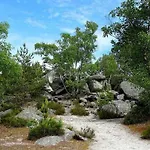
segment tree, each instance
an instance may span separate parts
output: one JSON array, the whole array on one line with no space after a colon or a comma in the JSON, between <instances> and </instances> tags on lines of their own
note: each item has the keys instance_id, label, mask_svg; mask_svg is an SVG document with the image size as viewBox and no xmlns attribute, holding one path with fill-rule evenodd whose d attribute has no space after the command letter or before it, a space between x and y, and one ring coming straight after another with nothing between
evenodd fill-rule
<instances>
[{"instance_id":1,"label":"tree","mask_svg":"<svg viewBox=\"0 0 150 150\"><path fill-rule=\"evenodd\" d=\"M103 55L103 56L99 61L100 65L99 63L100 67L100 69L104 74L106 77L111 78L112 75L117 74L119 70L118 71L118 66L114 56L111 54L107 55Z\"/></svg>"},{"instance_id":2,"label":"tree","mask_svg":"<svg viewBox=\"0 0 150 150\"><path fill-rule=\"evenodd\" d=\"M4 22L0 22L0 73L1 71L0 78L0 96L9 95L7 94L13 93L17 86L21 75L21 68L19 64L17 64L15 60L12 56L10 52L11 50L11 45L5 41L8 35L8 30L9 26L8 23Z\"/></svg>"},{"instance_id":3,"label":"tree","mask_svg":"<svg viewBox=\"0 0 150 150\"><path fill-rule=\"evenodd\" d=\"M42 66L38 63L40 62L33 63L33 53L29 53L29 51L24 43L22 48L21 46L19 51L18 49L16 56L15 54L15 56L17 61L21 66L22 70L22 75L20 85L20 89L23 93L27 94L31 94L31 96L35 96L40 95L41 91L42 93L42 88L44 87L45 81L43 77L43 73Z\"/></svg>"},{"instance_id":4,"label":"tree","mask_svg":"<svg viewBox=\"0 0 150 150\"><path fill-rule=\"evenodd\" d=\"M116 40L112 40L112 46L113 44L112 52L117 60L117 61L126 75L132 77L135 75L137 76L140 84L146 87L150 87L150 82L147 83L148 79L146 78L150 78L150 52L149 54L150 46L150 18L149 13L150 15L150 1L146 0L142 0L138 1L134 0L127 0L121 4L121 6L110 12L110 16L114 18L115 17L119 19L119 21L115 22L108 26L103 27L102 29L104 32L104 36L106 36L110 35L116 38L114 39Z\"/></svg>"},{"instance_id":5,"label":"tree","mask_svg":"<svg viewBox=\"0 0 150 150\"><path fill-rule=\"evenodd\" d=\"M57 41L57 44L53 44L37 43L35 44L35 48L37 51L36 53L41 55L43 58L43 60L51 65L53 69L55 69L56 73L60 76L64 78L67 78L66 82L69 87L72 88L73 93L75 94L79 92L79 90L83 85L84 84L87 73L87 66L92 63L92 59L94 58L93 53L98 45L95 44L97 36L95 35L96 29L97 31L98 26L96 23L87 21L85 26L85 30L83 31L82 32L80 28L76 28L75 31L74 35L73 35L66 33L62 33L61 35L61 39Z\"/></svg>"}]
</instances>

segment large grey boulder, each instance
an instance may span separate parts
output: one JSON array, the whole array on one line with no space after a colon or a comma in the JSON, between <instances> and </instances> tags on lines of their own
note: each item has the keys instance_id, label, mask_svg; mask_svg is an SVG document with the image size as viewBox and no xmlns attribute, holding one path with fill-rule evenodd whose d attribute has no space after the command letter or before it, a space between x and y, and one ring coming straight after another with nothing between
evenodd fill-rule
<instances>
[{"instance_id":1,"label":"large grey boulder","mask_svg":"<svg viewBox=\"0 0 150 150\"><path fill-rule=\"evenodd\" d=\"M50 146L55 145L59 143L64 140L63 136L46 136L48 137L44 137L39 139L34 143L41 146Z\"/></svg>"},{"instance_id":2,"label":"large grey boulder","mask_svg":"<svg viewBox=\"0 0 150 150\"><path fill-rule=\"evenodd\" d=\"M88 78L91 80L95 80L100 81L106 79L106 78L102 73L98 73L100 74L93 75Z\"/></svg>"},{"instance_id":3,"label":"large grey boulder","mask_svg":"<svg viewBox=\"0 0 150 150\"><path fill-rule=\"evenodd\" d=\"M118 101L114 100L113 103L115 105L117 112L118 116L124 117L123 116L127 115L127 113L129 113L131 109L131 105L130 102L123 101L121 100L116 100Z\"/></svg>"},{"instance_id":4,"label":"large grey boulder","mask_svg":"<svg viewBox=\"0 0 150 150\"><path fill-rule=\"evenodd\" d=\"M102 112L104 110L105 111L113 114L118 117L124 117L129 111L130 113L131 108L131 104L121 100L115 100L113 101L109 104L107 104L102 107Z\"/></svg>"},{"instance_id":5,"label":"large grey boulder","mask_svg":"<svg viewBox=\"0 0 150 150\"><path fill-rule=\"evenodd\" d=\"M50 86L48 82L45 86L45 90L49 93L53 92L53 90L51 86Z\"/></svg>"},{"instance_id":6,"label":"large grey boulder","mask_svg":"<svg viewBox=\"0 0 150 150\"><path fill-rule=\"evenodd\" d=\"M24 110L19 113L16 117L22 118L28 120L34 120L39 121L43 119L42 113L38 110L37 109L37 108L30 106L29 107L25 107Z\"/></svg>"},{"instance_id":7,"label":"large grey boulder","mask_svg":"<svg viewBox=\"0 0 150 150\"><path fill-rule=\"evenodd\" d=\"M56 76L56 74L54 70L52 70L46 74L46 78L47 78L49 83L51 84Z\"/></svg>"},{"instance_id":8,"label":"large grey boulder","mask_svg":"<svg viewBox=\"0 0 150 150\"><path fill-rule=\"evenodd\" d=\"M117 94L117 99L120 100L124 100L124 96L126 95L123 94L119 94L118 96Z\"/></svg>"},{"instance_id":9,"label":"large grey boulder","mask_svg":"<svg viewBox=\"0 0 150 150\"><path fill-rule=\"evenodd\" d=\"M102 90L103 89L103 85L99 82L95 80L91 80L89 83L89 87L91 92L97 92Z\"/></svg>"},{"instance_id":10,"label":"large grey boulder","mask_svg":"<svg viewBox=\"0 0 150 150\"><path fill-rule=\"evenodd\" d=\"M7 109L9 110L1 111L0 113L0 117L2 117L12 112L14 110L11 109Z\"/></svg>"},{"instance_id":11,"label":"large grey boulder","mask_svg":"<svg viewBox=\"0 0 150 150\"><path fill-rule=\"evenodd\" d=\"M123 81L122 83L121 81L120 87L126 95L126 96L130 98L139 100L139 96L144 90L145 89L137 85L127 81Z\"/></svg>"},{"instance_id":12,"label":"large grey boulder","mask_svg":"<svg viewBox=\"0 0 150 150\"><path fill-rule=\"evenodd\" d=\"M75 135L75 132L68 129L65 129L65 134L62 136L47 136L39 139L34 143L41 146L52 146L57 144L63 141L67 141L72 140Z\"/></svg>"}]
</instances>

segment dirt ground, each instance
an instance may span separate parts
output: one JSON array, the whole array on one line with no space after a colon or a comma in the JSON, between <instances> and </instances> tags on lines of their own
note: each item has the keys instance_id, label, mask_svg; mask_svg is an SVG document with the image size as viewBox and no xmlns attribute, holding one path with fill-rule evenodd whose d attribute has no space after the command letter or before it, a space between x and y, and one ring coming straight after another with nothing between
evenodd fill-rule
<instances>
[{"instance_id":1,"label":"dirt ground","mask_svg":"<svg viewBox=\"0 0 150 150\"><path fill-rule=\"evenodd\" d=\"M27 138L29 130L28 128L8 128L2 125L0 125L0 150L88 150L89 143L87 142L77 141L73 140L68 142L62 142L60 143L56 146L45 147L36 145L35 146L34 141L31 141L27 140Z\"/></svg>"}]
</instances>

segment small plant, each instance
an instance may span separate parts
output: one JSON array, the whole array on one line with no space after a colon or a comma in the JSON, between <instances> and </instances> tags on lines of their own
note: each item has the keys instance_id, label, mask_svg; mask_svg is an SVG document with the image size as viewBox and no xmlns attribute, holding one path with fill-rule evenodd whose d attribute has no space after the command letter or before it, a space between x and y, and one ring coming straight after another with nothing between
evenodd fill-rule
<instances>
[{"instance_id":1,"label":"small plant","mask_svg":"<svg viewBox=\"0 0 150 150\"><path fill-rule=\"evenodd\" d=\"M90 114L85 110L85 108L79 104L77 104L74 106L75 107L71 109L71 114L73 115L82 116L86 116Z\"/></svg>"},{"instance_id":2,"label":"small plant","mask_svg":"<svg viewBox=\"0 0 150 150\"><path fill-rule=\"evenodd\" d=\"M141 138L146 139L150 139L150 126L145 130L143 131L142 136Z\"/></svg>"},{"instance_id":3,"label":"small plant","mask_svg":"<svg viewBox=\"0 0 150 150\"><path fill-rule=\"evenodd\" d=\"M85 128L81 128L81 131L79 131L79 135L81 135L81 136L89 139L93 139L95 136L95 134L94 129L89 128L91 127L87 127Z\"/></svg>"},{"instance_id":4,"label":"small plant","mask_svg":"<svg viewBox=\"0 0 150 150\"><path fill-rule=\"evenodd\" d=\"M13 109L13 111L9 113L4 116L1 117L0 122L0 123L6 125L4 126L13 127L23 127L27 125L27 120L17 117L15 116L22 110L20 109Z\"/></svg>"},{"instance_id":5,"label":"small plant","mask_svg":"<svg viewBox=\"0 0 150 150\"><path fill-rule=\"evenodd\" d=\"M99 93L99 97L97 101L97 104L99 107L100 108L105 105L112 101L114 99L114 95L110 92L108 91L103 92Z\"/></svg>"},{"instance_id":6,"label":"small plant","mask_svg":"<svg viewBox=\"0 0 150 150\"><path fill-rule=\"evenodd\" d=\"M54 118L44 118L38 125L33 128L30 129L28 137L29 140L33 140L46 136L59 135L63 135L64 133L63 124L61 120L57 120Z\"/></svg>"},{"instance_id":7,"label":"small plant","mask_svg":"<svg viewBox=\"0 0 150 150\"><path fill-rule=\"evenodd\" d=\"M48 107L50 109L56 110L55 111L55 115L63 115L65 113L65 109L62 104L61 104L54 102L49 102Z\"/></svg>"},{"instance_id":8,"label":"small plant","mask_svg":"<svg viewBox=\"0 0 150 150\"><path fill-rule=\"evenodd\" d=\"M29 127L31 129L38 125L38 122L35 120L29 120L27 123L27 127Z\"/></svg>"},{"instance_id":9,"label":"small plant","mask_svg":"<svg viewBox=\"0 0 150 150\"><path fill-rule=\"evenodd\" d=\"M7 101L7 103L3 101L0 103L0 111L4 111L10 109L17 109L19 107L17 105L9 102L9 104Z\"/></svg>"},{"instance_id":10,"label":"small plant","mask_svg":"<svg viewBox=\"0 0 150 150\"><path fill-rule=\"evenodd\" d=\"M46 98L45 101L42 103L37 105L39 106L37 107L42 106L40 107L41 113L42 111L45 115L46 118L48 114L48 110L51 109L55 110L55 115L63 115L65 113L65 109L62 104L57 103L52 101L50 103Z\"/></svg>"},{"instance_id":11,"label":"small plant","mask_svg":"<svg viewBox=\"0 0 150 150\"><path fill-rule=\"evenodd\" d=\"M117 118L118 116L112 112L109 112L105 110L99 110L98 109L97 114L99 117L99 119L108 119Z\"/></svg>"}]
</instances>

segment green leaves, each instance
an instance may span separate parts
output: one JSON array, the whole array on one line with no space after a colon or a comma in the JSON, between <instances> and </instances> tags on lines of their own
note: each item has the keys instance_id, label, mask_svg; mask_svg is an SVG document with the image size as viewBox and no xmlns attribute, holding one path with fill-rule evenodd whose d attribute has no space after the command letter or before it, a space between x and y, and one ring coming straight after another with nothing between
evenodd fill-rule
<instances>
[{"instance_id":1,"label":"green leaves","mask_svg":"<svg viewBox=\"0 0 150 150\"><path fill-rule=\"evenodd\" d=\"M39 43L35 44L36 53L42 56L45 62L50 64L55 70L58 75L68 79L67 80L66 82L68 87L72 89L73 92L79 92L79 89L83 86L82 82L83 83L85 79L89 68L88 65L91 66L93 57L93 53L98 45L95 44L97 36L95 35L96 29L97 31L98 26L96 23L87 21L85 25L85 30L82 31L80 28L76 28L74 34L72 35L68 33L62 33L61 35L61 39L57 40L57 44L51 44ZM94 71L94 66L93 69Z\"/></svg>"},{"instance_id":2,"label":"green leaves","mask_svg":"<svg viewBox=\"0 0 150 150\"><path fill-rule=\"evenodd\" d=\"M134 76L134 74L137 74L136 71L139 73L139 70L143 70L145 75L147 74L149 79L150 69L150 55L149 51L150 47L150 41L149 28L150 20L149 16L150 12L150 2L148 1L142 1L128 0L124 2L123 2L120 7L118 7L110 12L110 16L114 18L115 17L118 21L115 22L108 26L103 27L102 30L104 32L104 36L106 36L110 35L116 38L116 40L112 41L113 46L112 51L117 61L117 62L122 70L128 77L130 76ZM142 83L142 80L139 82Z\"/></svg>"}]
</instances>

